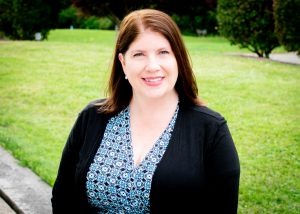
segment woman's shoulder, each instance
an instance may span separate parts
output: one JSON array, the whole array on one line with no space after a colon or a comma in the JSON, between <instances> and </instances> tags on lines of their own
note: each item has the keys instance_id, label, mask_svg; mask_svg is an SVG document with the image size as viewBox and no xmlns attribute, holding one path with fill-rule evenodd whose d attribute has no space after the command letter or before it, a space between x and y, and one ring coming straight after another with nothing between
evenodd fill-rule
<instances>
[{"instance_id":1,"label":"woman's shoulder","mask_svg":"<svg viewBox=\"0 0 300 214\"><path fill-rule=\"evenodd\" d=\"M100 111L99 113L99 107L100 109L101 105L106 99L96 99L91 101L81 110L80 114L85 114L83 115L90 114L101 115Z\"/></svg>"},{"instance_id":2,"label":"woman's shoulder","mask_svg":"<svg viewBox=\"0 0 300 214\"><path fill-rule=\"evenodd\" d=\"M191 107L191 109L194 113L195 114L199 114L203 116L211 117L217 119L222 119L223 117L220 113L214 110L207 106L201 105L203 106L195 105Z\"/></svg>"},{"instance_id":3,"label":"woman's shoulder","mask_svg":"<svg viewBox=\"0 0 300 214\"><path fill-rule=\"evenodd\" d=\"M199 122L212 123L216 123L220 124L221 123L226 122L225 118L218 112L212 109L207 106L199 105L194 105L187 107L183 112L183 114L191 120L194 121Z\"/></svg>"}]
</instances>

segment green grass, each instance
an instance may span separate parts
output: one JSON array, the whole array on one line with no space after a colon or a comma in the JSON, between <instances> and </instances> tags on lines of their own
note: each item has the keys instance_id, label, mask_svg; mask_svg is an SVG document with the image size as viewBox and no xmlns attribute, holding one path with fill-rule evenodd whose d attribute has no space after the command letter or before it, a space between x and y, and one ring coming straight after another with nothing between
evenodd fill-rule
<instances>
[{"instance_id":1,"label":"green grass","mask_svg":"<svg viewBox=\"0 0 300 214\"><path fill-rule=\"evenodd\" d=\"M283 64L266 60L233 56L228 53L243 53L247 52L229 44L225 39L218 37L185 37L186 44L189 50L192 59L201 97L208 102L208 106L220 112L226 117L240 156L241 170L239 213L299 213L300 209L300 134L299 130L300 124L300 66ZM56 30L51 32L48 41L39 42L21 41L10 41L0 42L0 145L9 151L25 165L29 167L48 183L53 184L56 174L62 149L70 130L79 111L90 101L105 96L104 91L109 72L116 32L108 31L78 30ZM283 52L280 48L275 51Z\"/></svg>"}]
</instances>

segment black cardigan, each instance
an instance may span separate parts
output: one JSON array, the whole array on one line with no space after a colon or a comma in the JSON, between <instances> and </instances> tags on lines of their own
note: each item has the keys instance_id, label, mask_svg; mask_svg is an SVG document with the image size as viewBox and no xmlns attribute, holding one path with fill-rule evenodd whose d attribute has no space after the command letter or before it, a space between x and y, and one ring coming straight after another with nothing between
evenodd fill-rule
<instances>
[{"instance_id":1,"label":"black cardigan","mask_svg":"<svg viewBox=\"0 0 300 214\"><path fill-rule=\"evenodd\" d=\"M194 106L187 107L180 105L178 114L173 133L168 146L163 157L154 173L152 183L150 195L150 207L151 213L237 213L240 167L237 153L230 133L225 120L222 116L206 107ZM52 200L53 213L95 213L87 201L85 183L88 169L92 161L101 142L109 117L105 115L97 113L97 107L91 102L79 115L74 125L64 148L58 173L52 192Z\"/></svg>"}]
</instances>

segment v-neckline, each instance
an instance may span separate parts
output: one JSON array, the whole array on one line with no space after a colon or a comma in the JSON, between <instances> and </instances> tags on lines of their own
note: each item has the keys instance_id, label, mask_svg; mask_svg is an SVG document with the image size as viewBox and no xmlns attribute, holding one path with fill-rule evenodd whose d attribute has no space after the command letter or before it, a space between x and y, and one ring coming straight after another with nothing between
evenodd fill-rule
<instances>
[{"instance_id":1,"label":"v-neckline","mask_svg":"<svg viewBox=\"0 0 300 214\"><path fill-rule=\"evenodd\" d=\"M172 117L167 126L159 136L155 142L150 149L143 158L138 164L135 163L134 158L133 146L132 141L132 137L131 124L130 109L128 105L128 117L129 135L129 140L130 156L131 156L130 160L130 164L134 171L135 170L136 170L143 166L144 162L149 158L149 156L153 151L157 145L157 144L159 141L170 127L172 122L174 119L176 120L178 114L179 108L179 102L174 112ZM175 121L174 120L173 128L174 130L175 125ZM175 117L176 115L176 119Z\"/></svg>"}]
</instances>

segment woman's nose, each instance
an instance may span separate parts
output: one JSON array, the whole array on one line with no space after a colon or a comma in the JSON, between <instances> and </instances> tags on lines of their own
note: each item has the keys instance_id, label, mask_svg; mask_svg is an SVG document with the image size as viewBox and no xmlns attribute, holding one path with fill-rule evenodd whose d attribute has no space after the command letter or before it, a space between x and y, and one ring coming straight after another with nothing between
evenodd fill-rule
<instances>
[{"instance_id":1,"label":"woman's nose","mask_svg":"<svg viewBox=\"0 0 300 214\"><path fill-rule=\"evenodd\" d=\"M160 65L159 60L155 57L149 57L149 59L146 66L146 70L150 72L154 72L159 70L160 69Z\"/></svg>"}]
</instances>

